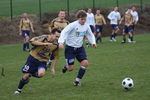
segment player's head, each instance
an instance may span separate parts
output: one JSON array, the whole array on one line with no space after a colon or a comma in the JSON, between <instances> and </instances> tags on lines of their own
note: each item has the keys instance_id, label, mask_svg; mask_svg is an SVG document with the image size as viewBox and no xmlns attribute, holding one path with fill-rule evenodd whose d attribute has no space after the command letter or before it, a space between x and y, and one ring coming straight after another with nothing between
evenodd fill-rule
<instances>
[{"instance_id":1,"label":"player's head","mask_svg":"<svg viewBox=\"0 0 150 100\"><path fill-rule=\"evenodd\" d=\"M119 9L120 8L116 7L115 6L114 11L119 11Z\"/></svg>"},{"instance_id":2,"label":"player's head","mask_svg":"<svg viewBox=\"0 0 150 100\"><path fill-rule=\"evenodd\" d=\"M131 9L127 9L126 13L129 14L131 14Z\"/></svg>"},{"instance_id":3,"label":"player's head","mask_svg":"<svg viewBox=\"0 0 150 100\"><path fill-rule=\"evenodd\" d=\"M79 10L76 15L77 19L78 17L79 22L81 25L85 24L86 19L87 15L85 11L83 10Z\"/></svg>"},{"instance_id":4,"label":"player's head","mask_svg":"<svg viewBox=\"0 0 150 100\"><path fill-rule=\"evenodd\" d=\"M24 18L28 18L28 14L27 13L23 13L22 16Z\"/></svg>"},{"instance_id":5,"label":"player's head","mask_svg":"<svg viewBox=\"0 0 150 100\"><path fill-rule=\"evenodd\" d=\"M96 10L96 14L100 15L98 14L100 14L100 10Z\"/></svg>"},{"instance_id":6,"label":"player's head","mask_svg":"<svg viewBox=\"0 0 150 100\"><path fill-rule=\"evenodd\" d=\"M65 15L65 11L61 10L62 11L59 11L58 17L61 19L65 19L66 13Z\"/></svg>"},{"instance_id":7,"label":"player's head","mask_svg":"<svg viewBox=\"0 0 150 100\"><path fill-rule=\"evenodd\" d=\"M52 28L51 35L53 40L58 40L60 36L61 31L59 29L55 28L53 30Z\"/></svg>"},{"instance_id":8,"label":"player's head","mask_svg":"<svg viewBox=\"0 0 150 100\"><path fill-rule=\"evenodd\" d=\"M136 7L134 6L132 6L131 9L132 11L136 11Z\"/></svg>"},{"instance_id":9,"label":"player's head","mask_svg":"<svg viewBox=\"0 0 150 100\"><path fill-rule=\"evenodd\" d=\"M90 13L92 13L92 8L88 8L87 12Z\"/></svg>"}]
</instances>

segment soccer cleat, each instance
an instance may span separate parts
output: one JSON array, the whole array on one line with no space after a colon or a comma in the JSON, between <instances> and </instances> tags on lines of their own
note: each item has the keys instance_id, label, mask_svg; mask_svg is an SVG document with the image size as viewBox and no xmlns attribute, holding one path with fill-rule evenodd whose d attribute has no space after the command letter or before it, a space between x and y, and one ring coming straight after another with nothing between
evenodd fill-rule
<instances>
[{"instance_id":1,"label":"soccer cleat","mask_svg":"<svg viewBox=\"0 0 150 100\"><path fill-rule=\"evenodd\" d=\"M126 43L123 39L121 42L122 43Z\"/></svg>"},{"instance_id":2,"label":"soccer cleat","mask_svg":"<svg viewBox=\"0 0 150 100\"><path fill-rule=\"evenodd\" d=\"M66 64L62 70L62 73L66 73L67 69Z\"/></svg>"},{"instance_id":3,"label":"soccer cleat","mask_svg":"<svg viewBox=\"0 0 150 100\"><path fill-rule=\"evenodd\" d=\"M130 38L128 38L128 42L131 43L132 42Z\"/></svg>"},{"instance_id":4,"label":"soccer cleat","mask_svg":"<svg viewBox=\"0 0 150 100\"><path fill-rule=\"evenodd\" d=\"M108 41L113 42L113 40L111 39Z\"/></svg>"},{"instance_id":5,"label":"soccer cleat","mask_svg":"<svg viewBox=\"0 0 150 100\"><path fill-rule=\"evenodd\" d=\"M114 38L111 39L115 42L116 42L116 39Z\"/></svg>"},{"instance_id":6,"label":"soccer cleat","mask_svg":"<svg viewBox=\"0 0 150 100\"><path fill-rule=\"evenodd\" d=\"M21 90L17 90L13 93L16 95L21 93Z\"/></svg>"},{"instance_id":7,"label":"soccer cleat","mask_svg":"<svg viewBox=\"0 0 150 100\"><path fill-rule=\"evenodd\" d=\"M84 86L84 85L77 81L74 81L73 84L75 86Z\"/></svg>"}]
</instances>

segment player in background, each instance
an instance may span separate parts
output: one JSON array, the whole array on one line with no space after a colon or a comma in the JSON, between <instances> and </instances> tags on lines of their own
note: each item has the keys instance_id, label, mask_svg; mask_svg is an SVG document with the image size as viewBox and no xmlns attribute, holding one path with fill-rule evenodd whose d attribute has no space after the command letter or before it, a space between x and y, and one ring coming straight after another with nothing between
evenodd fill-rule
<instances>
[{"instance_id":1,"label":"player in background","mask_svg":"<svg viewBox=\"0 0 150 100\"><path fill-rule=\"evenodd\" d=\"M96 28L96 43L101 42L102 42L102 35L103 25L106 25L106 22L104 17L101 13L100 10L96 10L95 18Z\"/></svg>"},{"instance_id":2,"label":"player in background","mask_svg":"<svg viewBox=\"0 0 150 100\"><path fill-rule=\"evenodd\" d=\"M131 14L131 9L128 9L121 19L119 24L123 23L121 22L124 21L123 31L122 36L123 34L123 38L121 43L126 43L126 34L128 34L130 38L130 41L134 42L133 41L133 34L132 36L133 28L132 29L133 21L133 16Z\"/></svg>"},{"instance_id":3,"label":"player in background","mask_svg":"<svg viewBox=\"0 0 150 100\"><path fill-rule=\"evenodd\" d=\"M62 70L63 74L64 73L68 70L69 71L73 70L74 66L75 58L80 62L80 68L77 76L74 82L73 81L74 86L81 86L80 82L84 75L87 68L89 64L88 63L87 56L85 50L83 46L83 40L85 35L93 47L96 47L96 44L95 37L90 28L88 24L85 24L86 19L87 15L85 11L81 10L79 10L76 15L78 20L75 21L71 23L66 27L64 29L61 33L59 40L58 41L60 50L62 48L64 48L64 42L66 42L65 52L66 64Z\"/></svg>"},{"instance_id":4,"label":"player in background","mask_svg":"<svg viewBox=\"0 0 150 100\"><path fill-rule=\"evenodd\" d=\"M22 16L21 21L20 19L19 30L19 35L22 36L23 36L24 40L23 47L23 51L30 51L29 44L30 32L32 31L34 33L33 25L31 21L28 17L28 14L27 13L23 13Z\"/></svg>"},{"instance_id":5,"label":"player in background","mask_svg":"<svg viewBox=\"0 0 150 100\"><path fill-rule=\"evenodd\" d=\"M87 13L86 24L88 24L90 26L91 30L93 33L94 35L95 33L95 20L93 12L92 14L92 9L90 8L88 8ZM86 47L88 47L89 43L87 39L86 42Z\"/></svg>"},{"instance_id":6,"label":"player in background","mask_svg":"<svg viewBox=\"0 0 150 100\"><path fill-rule=\"evenodd\" d=\"M66 15L65 11L61 10L62 11L59 11L58 17L54 19L49 23L49 27L48 28L51 33L51 30L54 28L60 29L58 30L62 31L69 23L70 22L65 19ZM47 67L50 67L52 63L52 60L54 60L54 58L53 54L52 54L48 62L47 63Z\"/></svg>"},{"instance_id":7,"label":"player in background","mask_svg":"<svg viewBox=\"0 0 150 100\"><path fill-rule=\"evenodd\" d=\"M118 12L119 8L117 6L116 8L115 6L114 11L110 12L108 16L108 18L110 21L110 23L112 27L112 33L110 37L110 41L112 42L116 42L116 39L115 38L119 30L118 23L118 22L121 18L119 11Z\"/></svg>"},{"instance_id":8,"label":"player in background","mask_svg":"<svg viewBox=\"0 0 150 100\"><path fill-rule=\"evenodd\" d=\"M138 12L136 11L136 7L134 5L131 9L131 14L133 17L133 23L132 27L133 31L132 30L132 35L134 35L135 27L137 24L139 20ZM128 40L128 42L132 42L131 39L131 37L129 37ZM135 42L137 41L132 41ZM133 38L133 37L132 36L132 38Z\"/></svg>"},{"instance_id":9,"label":"player in background","mask_svg":"<svg viewBox=\"0 0 150 100\"><path fill-rule=\"evenodd\" d=\"M26 85L29 81L30 77L33 76L37 78L40 78L44 76L45 74L45 72L47 68L46 69L46 64L49 59L50 55L53 53L55 58L54 61L54 66L52 66L52 70L54 70L53 72L55 72L55 68L57 62L58 56L58 50L59 52L58 45L58 39L60 35L60 31L58 29L54 29L52 30L50 35L44 35L37 37L32 38L30 41L33 46L34 46L31 50L29 55L25 64L22 68L22 72L24 73L22 78L19 83L18 88L15 92L15 94L20 94L25 84ZM54 74L56 73L51 73Z\"/></svg>"}]
</instances>

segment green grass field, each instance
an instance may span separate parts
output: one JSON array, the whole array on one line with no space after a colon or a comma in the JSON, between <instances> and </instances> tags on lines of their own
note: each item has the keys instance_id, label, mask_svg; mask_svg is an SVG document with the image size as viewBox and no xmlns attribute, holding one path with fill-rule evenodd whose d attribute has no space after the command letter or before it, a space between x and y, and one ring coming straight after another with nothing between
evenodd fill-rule
<instances>
[{"instance_id":1,"label":"green grass field","mask_svg":"<svg viewBox=\"0 0 150 100\"><path fill-rule=\"evenodd\" d=\"M20 14L25 12L33 14L31 13L39 13L39 0L12 0L13 2L13 15L20 15ZM57 11L62 9L66 10L67 8L67 0L41 0L42 12L46 12L50 11L52 12ZM93 0L70 0L70 9L78 9L82 8L93 7ZM0 0L0 16L10 16L10 0ZM95 7L99 8L106 7L104 8L108 7L107 8L113 7L117 5L116 0L95 0ZM123 6L132 5L137 4L135 5L140 5L140 0L118 0L119 1L119 6ZM148 0L143 0L143 4L147 4L150 3L150 1Z\"/></svg>"},{"instance_id":2,"label":"green grass field","mask_svg":"<svg viewBox=\"0 0 150 100\"><path fill-rule=\"evenodd\" d=\"M120 43L121 39L120 37L117 37L118 42L114 43L109 43L108 38L104 38L104 43L98 45L98 48L90 48L92 47L86 49L89 59L90 65L85 76L82 81L86 86L84 87L73 87L72 83L76 77L79 67L79 63L76 62L76 66L74 71L63 74L62 75L61 70L65 62L63 54L63 50L60 54L60 58L57 66L57 74L54 78L50 74L50 70L47 71L45 76L41 79L31 78L30 83L26 85L21 95L12 95L17 88L18 82L23 74L19 71L24 64L28 55L28 53L21 51L21 44L0 45L0 72L3 66L5 70L5 77L0 76L0 100L149 100L150 96L150 79L149 81L150 75L150 44L149 46L150 38L150 34L144 34L142 35L136 35L135 38L138 41L134 44L128 44L130 43L122 44ZM126 91L122 88L121 83L122 79L126 77L130 77L134 79L135 87L130 91Z\"/></svg>"}]
</instances>

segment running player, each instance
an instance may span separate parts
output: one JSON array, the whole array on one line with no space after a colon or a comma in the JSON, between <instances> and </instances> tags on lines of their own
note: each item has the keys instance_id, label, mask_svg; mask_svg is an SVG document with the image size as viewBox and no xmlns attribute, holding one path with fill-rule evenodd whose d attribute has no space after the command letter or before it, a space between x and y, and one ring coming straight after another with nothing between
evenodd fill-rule
<instances>
[{"instance_id":1,"label":"running player","mask_svg":"<svg viewBox=\"0 0 150 100\"><path fill-rule=\"evenodd\" d=\"M78 20L75 21L71 23L66 27L64 29L61 33L61 35L58 41L59 45L59 48L64 48L64 42L66 41L65 53L66 63L66 64L62 70L63 74L64 73L68 70L69 71L73 70L74 66L75 57L78 61L79 61L81 66L80 67L78 74L74 82L73 81L74 86L81 86L80 81L83 77L85 73L86 69L88 66L89 65L88 62L85 50L83 46L83 39L85 35L89 41L92 45L94 47L96 47L96 44L95 37L90 28L88 24L85 24L86 19L87 15L85 11L81 10L79 11L78 11L76 15Z\"/></svg>"},{"instance_id":2,"label":"running player","mask_svg":"<svg viewBox=\"0 0 150 100\"><path fill-rule=\"evenodd\" d=\"M23 13L22 16L21 21L20 19L19 30L19 35L23 36L24 40L23 47L23 51L30 51L29 44L30 33L31 31L34 32L33 25L31 21L28 17L28 14L27 13Z\"/></svg>"}]
</instances>

